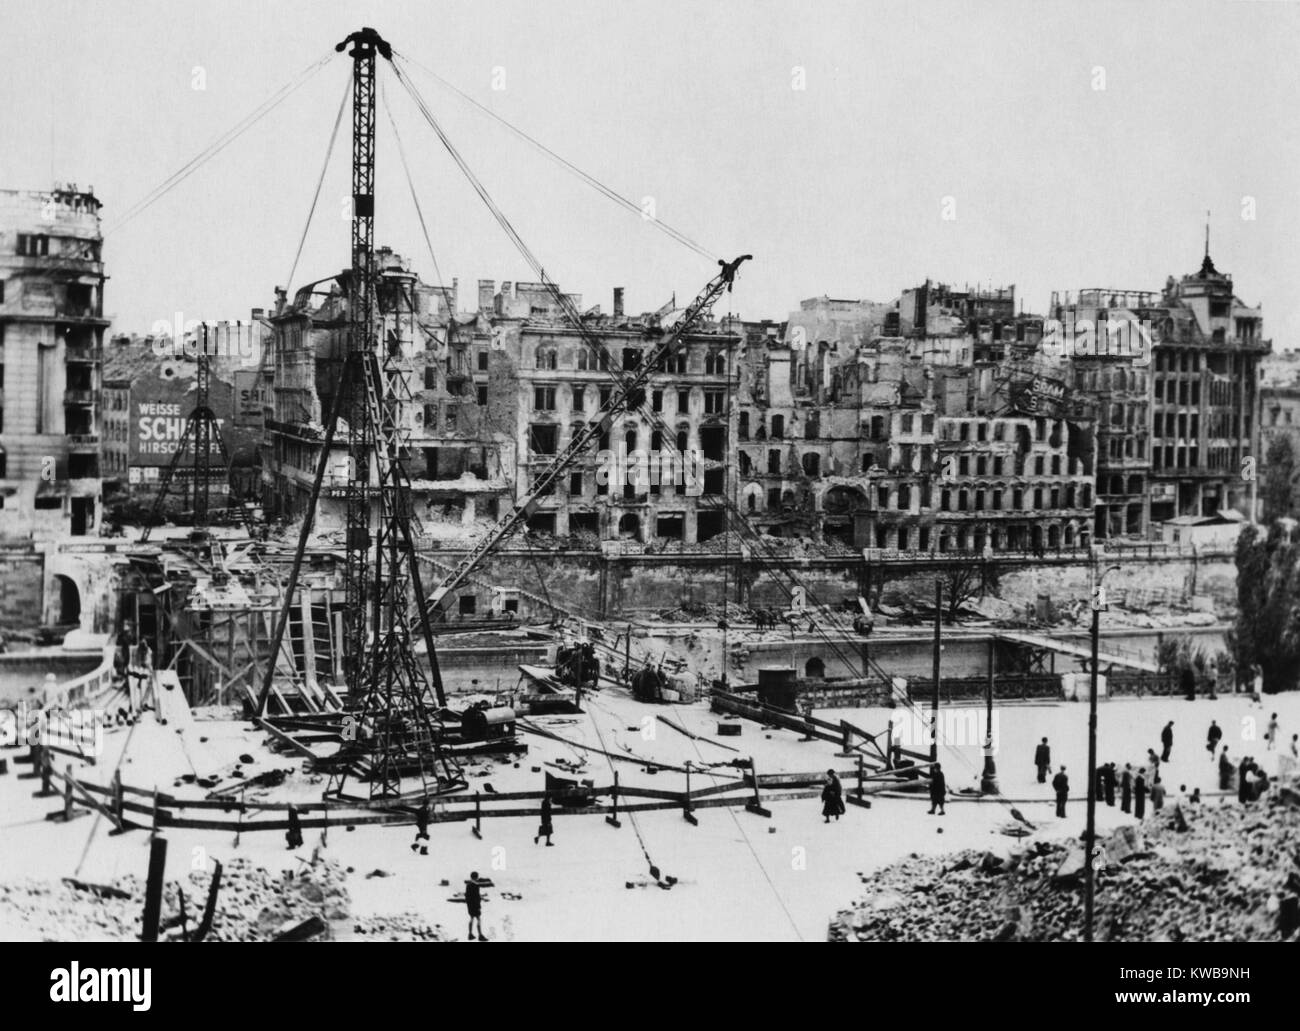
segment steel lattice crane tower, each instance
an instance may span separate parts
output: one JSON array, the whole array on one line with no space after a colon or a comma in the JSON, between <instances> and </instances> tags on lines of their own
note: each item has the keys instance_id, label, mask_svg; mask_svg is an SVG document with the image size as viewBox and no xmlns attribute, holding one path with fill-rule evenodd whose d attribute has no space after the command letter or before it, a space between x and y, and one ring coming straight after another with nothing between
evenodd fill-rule
<instances>
[{"instance_id":1,"label":"steel lattice crane tower","mask_svg":"<svg viewBox=\"0 0 1300 1031\"><path fill-rule=\"evenodd\" d=\"M373 238L374 214L376 57L391 60L391 46L372 28L362 28L336 46L353 58L352 266L347 276L348 349L331 409L311 495L272 642L272 654L279 654L324 474L340 417L346 418L350 476L346 490L345 669L348 697L342 724L343 745L333 760L327 795L342 796L349 778L368 779L370 799L391 799L464 788L465 780L440 743L442 729L433 716L429 683L416 660L408 592L415 594L417 625L432 659L435 653L424 591L415 558L410 481L405 466L409 434L403 427L402 411L411 401L408 379L412 367L399 342L380 348L381 328ZM275 663L270 663L257 708L262 712L273 681ZM441 680L435 676L433 687L438 707L446 704ZM414 776L419 787L403 787Z\"/></svg>"},{"instance_id":2,"label":"steel lattice crane tower","mask_svg":"<svg viewBox=\"0 0 1300 1031\"><path fill-rule=\"evenodd\" d=\"M175 452L164 473L147 522L140 537L140 543L146 543L155 524L161 521L164 503L185 460L187 451L192 451L192 469L191 490L194 536L205 536L209 523L210 493L210 478L213 444L217 450L231 501L234 501L234 485L231 479L231 464L216 417L209 404L210 381L209 328L205 322L201 328L201 339L196 356L196 395L195 406L187 418L185 429ZM241 520L250 537L256 537L251 515L243 502L237 504Z\"/></svg>"}]
</instances>

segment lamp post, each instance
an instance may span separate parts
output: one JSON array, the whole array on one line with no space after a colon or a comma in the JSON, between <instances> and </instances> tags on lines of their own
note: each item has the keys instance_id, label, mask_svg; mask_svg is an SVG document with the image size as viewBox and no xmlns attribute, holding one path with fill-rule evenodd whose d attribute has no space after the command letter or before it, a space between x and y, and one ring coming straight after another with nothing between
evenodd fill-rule
<instances>
[{"instance_id":1,"label":"lamp post","mask_svg":"<svg viewBox=\"0 0 1300 1031\"><path fill-rule=\"evenodd\" d=\"M1085 941L1093 942L1094 904L1094 855L1095 843L1097 702L1098 696L1100 612L1106 607L1104 580L1109 573L1122 568L1112 564L1096 579L1092 590L1091 653L1089 707L1089 723L1085 846Z\"/></svg>"}]
</instances>

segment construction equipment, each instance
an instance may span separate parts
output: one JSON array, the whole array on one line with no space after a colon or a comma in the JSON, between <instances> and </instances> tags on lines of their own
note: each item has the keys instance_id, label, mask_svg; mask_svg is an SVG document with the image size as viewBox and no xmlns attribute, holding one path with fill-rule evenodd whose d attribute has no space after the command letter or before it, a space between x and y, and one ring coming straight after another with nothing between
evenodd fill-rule
<instances>
[{"instance_id":1,"label":"construction equipment","mask_svg":"<svg viewBox=\"0 0 1300 1031\"><path fill-rule=\"evenodd\" d=\"M184 463L187 452L192 452L192 471L190 487L194 529L190 539L200 540L206 537L209 520L211 473L214 444L220 462L231 502L235 503L235 489L231 474L231 464L216 417L209 404L210 367L209 328L205 322L201 327L202 340L196 355L196 391L195 406L189 415L180 441L164 473L148 519L141 533L140 543L147 543L154 524L161 523L164 503ZM255 537L255 529L247 504L241 500L237 504L238 515L250 537Z\"/></svg>"},{"instance_id":2,"label":"construction equipment","mask_svg":"<svg viewBox=\"0 0 1300 1031\"><path fill-rule=\"evenodd\" d=\"M753 256L743 255L729 262L719 261L721 270L689 305L671 329L644 359L636 370L618 377L609 399L594 421L587 422L575 431L569 443L532 482L528 489L430 593L430 604L438 607L521 522L529 518L560 477L596 439L608 431L618 417L641 408L646 400L645 386L667 357L673 354L681 340L708 314L719 297L730 289L739 266ZM601 341L583 327L580 319L570 319L587 344L603 359L603 367L617 369Z\"/></svg>"},{"instance_id":3,"label":"construction equipment","mask_svg":"<svg viewBox=\"0 0 1300 1031\"><path fill-rule=\"evenodd\" d=\"M408 589L415 594L419 627L432 661L437 706L446 705L413 541L410 479L404 465L409 440L399 415L411 399L407 385L408 361L399 348L380 348L373 235L375 207L375 78L377 57L392 61L392 47L372 28L362 28L336 46L353 58L353 94L351 268L347 278L349 332L347 355L331 408L308 511L314 513L340 415L346 417L350 474L346 490L346 644L344 669L348 692L340 752L332 758L327 796L344 797L349 778L368 779L370 799L398 799L407 794L436 794L464 788L466 781L441 744L444 729L431 712L428 683L415 658ZM310 513L304 520L274 636L272 654L277 654L287 625L311 525ZM262 714L272 687L274 668L268 667L257 709ZM419 785L407 793L404 783L418 777ZM377 517L372 552L371 521Z\"/></svg>"}]
</instances>

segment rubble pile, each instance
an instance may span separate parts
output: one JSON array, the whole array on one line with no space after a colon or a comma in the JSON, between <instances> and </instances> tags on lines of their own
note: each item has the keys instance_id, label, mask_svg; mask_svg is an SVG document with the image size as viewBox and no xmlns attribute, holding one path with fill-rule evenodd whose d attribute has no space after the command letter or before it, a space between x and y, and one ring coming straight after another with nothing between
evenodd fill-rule
<instances>
[{"instance_id":1,"label":"rubble pile","mask_svg":"<svg viewBox=\"0 0 1300 1031\"><path fill-rule=\"evenodd\" d=\"M268 941L317 917L323 926L309 937L326 941L335 936L335 928L349 929L375 940L447 940L441 928L409 913L353 920L346 882L347 871L333 861L320 859L308 867L276 874L241 858L224 864L212 926L205 941ZM145 893L145 879L131 874L102 886L31 880L0 885L0 937L11 939L37 938L49 941L135 941L140 935ZM164 889L160 937L175 938L180 935L181 892L185 898L185 926L191 934L201 921L213 871L192 871L183 883L169 882Z\"/></svg>"},{"instance_id":2,"label":"rubble pile","mask_svg":"<svg viewBox=\"0 0 1300 1031\"><path fill-rule=\"evenodd\" d=\"M1300 941L1300 789L1282 787L1269 802L1246 806L1233 803L1177 808L1139 828L1123 827L1107 840L1096 878L1095 937L1099 940L1152 941ZM1083 848L1076 842L1052 843L1038 841L1005 859L991 852L917 857L862 878L873 893L831 921L828 938L833 941L957 940L962 941L1069 941L1083 938Z\"/></svg>"}]
</instances>

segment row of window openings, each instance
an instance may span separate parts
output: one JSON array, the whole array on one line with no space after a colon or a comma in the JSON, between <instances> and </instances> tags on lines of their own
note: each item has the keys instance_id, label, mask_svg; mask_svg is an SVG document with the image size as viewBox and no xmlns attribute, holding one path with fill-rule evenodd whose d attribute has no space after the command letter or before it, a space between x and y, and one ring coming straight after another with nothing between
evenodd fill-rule
<instances>
[{"instance_id":1,"label":"row of window openings","mask_svg":"<svg viewBox=\"0 0 1300 1031\"><path fill-rule=\"evenodd\" d=\"M529 451L535 455L553 455L559 452L559 428L553 424L538 423L529 426ZM724 461L727 453L727 435L724 427L702 427L699 432L701 458L706 460ZM689 430L681 429L676 433L674 440L676 456L685 453L689 447ZM664 453L662 431L653 430L650 435L650 451L656 454ZM630 430L623 436L626 449L629 454L639 449L639 434L634 430ZM611 433L607 430L596 439L596 450L611 451ZM570 428L575 435L583 426L578 422Z\"/></svg>"},{"instance_id":2,"label":"row of window openings","mask_svg":"<svg viewBox=\"0 0 1300 1031\"><path fill-rule=\"evenodd\" d=\"M974 550L980 553L989 545L995 551L1043 547L1053 551L1059 547L1072 548L1078 542L1081 547L1086 545L1086 534L1078 532L1072 524L1067 524L1063 529L1056 525L1047 526L1045 535L1041 526L987 530L962 528L941 531L937 538L937 550L941 552ZM929 552L931 544L931 530L926 527L917 528L915 535L906 527L895 528L880 526L875 531L876 547L912 551L914 542L916 551Z\"/></svg>"},{"instance_id":3,"label":"row of window openings","mask_svg":"<svg viewBox=\"0 0 1300 1031\"><path fill-rule=\"evenodd\" d=\"M1157 413L1154 418L1154 436L1193 439L1200 437L1200 414L1179 414L1171 413ZM1250 433L1250 425L1248 416L1239 420L1236 413L1228 412L1218 412L1209 414L1207 421L1207 429L1209 437L1248 437Z\"/></svg>"},{"instance_id":4,"label":"row of window openings","mask_svg":"<svg viewBox=\"0 0 1300 1031\"><path fill-rule=\"evenodd\" d=\"M1199 466L1199 448L1195 446L1187 447L1154 447L1152 455L1152 470L1195 468ZM1241 448L1223 446L1207 448L1206 468L1216 470L1231 471L1239 469L1241 460Z\"/></svg>"},{"instance_id":5,"label":"row of window openings","mask_svg":"<svg viewBox=\"0 0 1300 1031\"><path fill-rule=\"evenodd\" d=\"M70 479L77 479L96 478L100 475L98 456L93 454L75 454L68 456L66 470L55 470ZM7 455L0 450L0 480L7 479Z\"/></svg>"},{"instance_id":6,"label":"row of window openings","mask_svg":"<svg viewBox=\"0 0 1300 1031\"><path fill-rule=\"evenodd\" d=\"M533 410L543 412L555 411L557 407L557 386L538 386L534 388ZM703 390L704 411L706 415L722 414L726 409L726 392L719 390ZM572 401L571 409L575 411L586 411L586 387L570 386ZM682 414L690 411L690 390L677 390L677 411ZM654 412L663 412L664 390L651 391L651 405ZM612 388L600 388L598 392L599 410L608 408L612 395ZM486 388L480 387L483 399L479 404L486 404Z\"/></svg>"},{"instance_id":7,"label":"row of window openings","mask_svg":"<svg viewBox=\"0 0 1300 1031\"><path fill-rule=\"evenodd\" d=\"M600 497L608 496L611 492L609 478L597 478L593 475L581 472L575 472L568 475L567 492L573 499L593 495ZM673 484L660 481L657 475L658 470L652 463L645 469L645 480L637 483L624 483L621 489L623 499L629 501L643 500L649 496L661 496L663 488ZM707 496L719 496L725 494L725 468L705 469L702 485L702 493ZM555 483L549 489L542 492L542 496L549 496L555 493ZM587 491L588 475L595 484L593 491Z\"/></svg>"},{"instance_id":8,"label":"row of window openings","mask_svg":"<svg viewBox=\"0 0 1300 1031\"><path fill-rule=\"evenodd\" d=\"M576 364L577 371L609 371L608 350L595 354L584 348L577 351ZM687 354L683 351L662 357L656 371L671 374L687 374ZM544 371L555 371L559 368L558 349L550 347L539 347L535 356L535 368ZM724 353L710 352L705 355L704 369L705 375L725 375L727 370L727 359ZM643 356L642 350L638 348L623 348L621 367L623 371L634 371L640 368ZM486 352L480 352L479 361L480 371L487 371Z\"/></svg>"}]
</instances>

